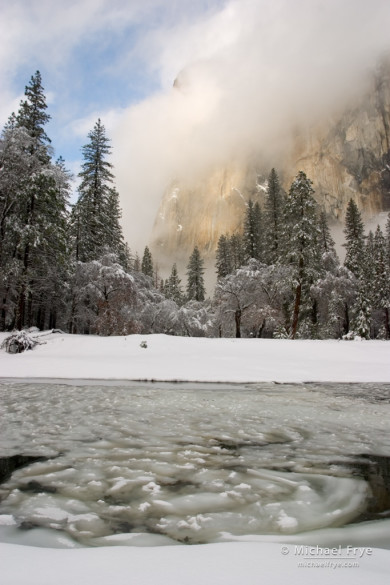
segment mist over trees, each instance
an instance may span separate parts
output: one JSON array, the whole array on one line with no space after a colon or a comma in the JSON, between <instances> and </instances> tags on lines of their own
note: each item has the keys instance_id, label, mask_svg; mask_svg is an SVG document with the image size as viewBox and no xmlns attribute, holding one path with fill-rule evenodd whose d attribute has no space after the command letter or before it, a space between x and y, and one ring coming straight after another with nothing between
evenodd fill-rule
<instances>
[{"instance_id":1,"label":"mist over trees","mask_svg":"<svg viewBox=\"0 0 390 585\"><path fill-rule=\"evenodd\" d=\"M175 262L167 279L161 278L148 246L141 256L131 253L123 238L119 197L115 184L114 169L110 162L111 146L102 121L98 118L82 149L82 162L77 202L70 205L71 176L63 159L53 160L53 148L45 130L49 117L41 77L38 71L31 78L17 113L10 116L0 137L0 330L60 328L71 333L118 335L157 333L193 336L305 338L390 338L390 214L385 233L379 228L365 235L361 213L352 199L348 206L344 231L346 255L343 266L339 261L324 211L316 203L311 181L302 171L298 173L286 195L281 188L276 169L270 171L263 208L258 201L248 200L238 233L221 235L217 246L215 265L217 284L211 298L206 298L204 261L197 245L188 259L186 284L182 282Z\"/></svg>"}]
</instances>

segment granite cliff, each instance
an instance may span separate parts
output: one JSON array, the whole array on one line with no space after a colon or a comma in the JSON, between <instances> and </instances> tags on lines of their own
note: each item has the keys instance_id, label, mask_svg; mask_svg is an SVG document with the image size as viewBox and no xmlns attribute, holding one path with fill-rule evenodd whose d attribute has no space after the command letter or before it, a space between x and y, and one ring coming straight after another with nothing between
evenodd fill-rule
<instances>
[{"instance_id":1,"label":"granite cliff","mask_svg":"<svg viewBox=\"0 0 390 585\"><path fill-rule=\"evenodd\" d=\"M371 216L390 209L390 59L386 59L372 72L364 90L357 94L352 103L310 127L296 126L292 136L288 137L290 147L281 160L274 163L263 163L261 154L255 155L244 161L231 161L194 180L173 181L163 196L153 230L153 250L157 258L169 257L178 260L189 257L194 245L198 245L206 258L213 256L219 238L222 233L232 233L240 228L246 201L250 198L263 202L266 188L266 179L272 165L276 168L284 188L287 192L292 180L299 170L303 170L313 182L317 201L326 211L331 220L343 222L348 201L353 198L364 215Z\"/></svg>"}]
</instances>

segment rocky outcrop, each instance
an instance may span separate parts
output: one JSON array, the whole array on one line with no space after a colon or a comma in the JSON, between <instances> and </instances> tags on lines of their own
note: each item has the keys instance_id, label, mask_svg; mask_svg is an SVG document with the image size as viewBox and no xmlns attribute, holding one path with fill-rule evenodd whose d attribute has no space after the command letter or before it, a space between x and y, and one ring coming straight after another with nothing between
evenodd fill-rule
<instances>
[{"instance_id":1,"label":"rocky outcrop","mask_svg":"<svg viewBox=\"0 0 390 585\"><path fill-rule=\"evenodd\" d=\"M325 209L329 215L337 219L343 220L348 202L352 198L366 215L372 215L390 207L390 62L385 61L372 76L369 91L339 116L330 120L319 127L298 133L288 160L284 168L286 183L290 182L298 170L302 170L313 180L317 200Z\"/></svg>"},{"instance_id":2,"label":"rocky outcrop","mask_svg":"<svg viewBox=\"0 0 390 585\"><path fill-rule=\"evenodd\" d=\"M313 127L296 129L289 152L281 164L275 164L285 190L288 191L291 182L299 170L303 170L313 182L317 200L331 218L343 222L349 199L354 199L361 211L368 216L390 209L390 60L383 60L377 70L372 74L368 90L356 98L348 108ZM173 183L163 197L154 228L152 245L155 254L178 258L187 257L195 245L199 246L205 256L212 256L221 233L232 233L240 229L246 201L250 198L263 201L266 187L266 181L270 168L262 167L257 156L255 165L251 160L244 163L235 162L214 170L194 183L183 181Z\"/></svg>"}]
</instances>

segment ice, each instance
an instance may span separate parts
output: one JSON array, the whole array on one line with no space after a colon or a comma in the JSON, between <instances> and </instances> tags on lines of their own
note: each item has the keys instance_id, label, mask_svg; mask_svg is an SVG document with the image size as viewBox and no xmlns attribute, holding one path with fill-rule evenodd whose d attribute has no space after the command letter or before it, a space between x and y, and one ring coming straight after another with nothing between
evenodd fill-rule
<instances>
[{"instance_id":1,"label":"ice","mask_svg":"<svg viewBox=\"0 0 390 585\"><path fill-rule=\"evenodd\" d=\"M4 515L0 515L0 526L14 526L17 524L14 517L12 515L2 514Z\"/></svg>"},{"instance_id":2,"label":"ice","mask_svg":"<svg viewBox=\"0 0 390 585\"><path fill-rule=\"evenodd\" d=\"M195 543L215 542L227 535L231 538L267 536L289 537L310 531L333 530L359 518L371 504L371 491L367 479L367 456L390 456L390 404L382 399L386 394L384 387L368 386L359 389L349 386L292 385L192 386L146 384L86 385L3 383L0 387L0 404L2 412L1 456L21 454L42 455L49 459L17 470L0 487L0 540L26 538L27 533L55 535L56 546L60 545L59 535L84 545L122 544L142 546L146 543L190 542ZM14 525L2 526L1 518L12 518ZM360 465L366 465L364 473L358 473ZM357 534L362 524L354 524Z\"/></svg>"}]
</instances>

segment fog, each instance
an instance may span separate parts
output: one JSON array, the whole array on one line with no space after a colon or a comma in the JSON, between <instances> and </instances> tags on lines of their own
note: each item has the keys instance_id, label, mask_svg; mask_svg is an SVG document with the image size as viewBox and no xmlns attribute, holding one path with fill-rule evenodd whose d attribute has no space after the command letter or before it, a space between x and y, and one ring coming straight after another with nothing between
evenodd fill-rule
<instances>
[{"instance_id":1,"label":"fog","mask_svg":"<svg viewBox=\"0 0 390 585\"><path fill-rule=\"evenodd\" d=\"M198 178L214 167L255 153L264 157L269 167L278 165L288 148L292 130L301 123L313 124L363 91L370 71L381 54L389 48L390 3L386 0L275 0L234 0L219 3L219 8L192 22L181 21L177 26L157 29L142 41L139 50L145 49L145 67L152 68L160 88L150 97L124 110L113 131L114 161L118 188L122 198L124 232L132 248L140 250L147 243L164 189L173 178L190 180Z\"/></svg>"}]
</instances>

